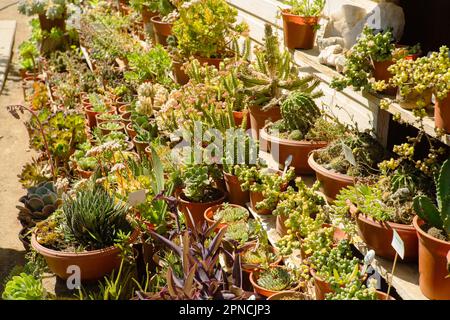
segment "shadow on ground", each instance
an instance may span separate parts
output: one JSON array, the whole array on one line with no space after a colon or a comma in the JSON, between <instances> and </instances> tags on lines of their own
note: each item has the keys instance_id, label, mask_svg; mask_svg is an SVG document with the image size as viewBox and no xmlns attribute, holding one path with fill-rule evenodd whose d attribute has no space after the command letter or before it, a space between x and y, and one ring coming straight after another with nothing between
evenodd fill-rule
<instances>
[{"instance_id":1,"label":"shadow on ground","mask_svg":"<svg viewBox=\"0 0 450 320\"><path fill-rule=\"evenodd\" d=\"M0 248L0 293L2 293L5 280L10 273L13 268L17 265L23 266L25 262L25 251L23 250L20 251L12 249L6 248Z\"/></svg>"}]
</instances>

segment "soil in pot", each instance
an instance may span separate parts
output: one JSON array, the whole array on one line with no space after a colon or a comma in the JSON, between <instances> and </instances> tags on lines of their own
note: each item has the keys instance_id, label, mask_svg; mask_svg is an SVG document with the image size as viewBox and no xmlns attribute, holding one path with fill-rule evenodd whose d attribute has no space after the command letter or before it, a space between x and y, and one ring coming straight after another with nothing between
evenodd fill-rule
<instances>
[{"instance_id":1,"label":"soil in pot","mask_svg":"<svg viewBox=\"0 0 450 320\"><path fill-rule=\"evenodd\" d=\"M442 129L448 134L450 134L450 92L445 99L441 100L436 99L435 106L435 123L436 127Z\"/></svg>"},{"instance_id":2,"label":"soil in pot","mask_svg":"<svg viewBox=\"0 0 450 320\"><path fill-rule=\"evenodd\" d=\"M391 244L393 236L393 230L396 230L404 242L405 252L403 261L417 261L418 251L418 242L416 232L413 225L407 225L390 222L382 222L374 221L373 219L360 213L357 217L356 222L360 236L370 249L374 250L378 256L388 259L393 260L396 253Z\"/></svg>"},{"instance_id":3,"label":"soil in pot","mask_svg":"<svg viewBox=\"0 0 450 320\"><path fill-rule=\"evenodd\" d=\"M281 119L280 107L276 106L266 111L262 111L261 107L257 106L252 106L249 108L250 114L250 118L251 130L253 139L258 140L260 131L266 125L266 121L274 122ZM267 150L267 142L263 143L263 141L260 141L260 149L264 151Z\"/></svg>"},{"instance_id":4,"label":"soil in pot","mask_svg":"<svg viewBox=\"0 0 450 320\"><path fill-rule=\"evenodd\" d=\"M204 202L190 202L187 198L182 191L178 196L179 201L178 208L184 215L187 225L190 229L194 227L189 217L188 209L196 226L202 226L205 221L204 214L207 209L213 206L223 203L225 200L226 195L223 191L216 189L211 189L206 201Z\"/></svg>"},{"instance_id":5,"label":"soil in pot","mask_svg":"<svg viewBox=\"0 0 450 320\"><path fill-rule=\"evenodd\" d=\"M175 80L178 84L183 85L189 82L189 78L188 76L182 68L183 67L183 63L176 60L173 60L173 73Z\"/></svg>"},{"instance_id":6,"label":"soil in pot","mask_svg":"<svg viewBox=\"0 0 450 320\"><path fill-rule=\"evenodd\" d=\"M34 233L33 233L31 241L32 247L44 257L51 271L59 277L65 280L73 273L67 273L68 267L75 265L80 268L80 273L81 281L92 281L100 279L120 266L121 259L119 254L121 249L113 246L102 249L76 253L74 252L66 252L53 250L45 247L39 244ZM139 234L137 230L130 236L130 242L134 242L137 238Z\"/></svg>"},{"instance_id":7,"label":"soil in pot","mask_svg":"<svg viewBox=\"0 0 450 320\"><path fill-rule=\"evenodd\" d=\"M355 183L352 177L336 172L331 171L323 167L314 160L314 152L309 155L308 162L309 166L316 172L316 176L317 180L321 182L321 189L324 194L329 202L333 202L340 190Z\"/></svg>"},{"instance_id":8,"label":"soil in pot","mask_svg":"<svg viewBox=\"0 0 450 320\"><path fill-rule=\"evenodd\" d=\"M291 155L292 159L290 166L294 167L296 175L312 174L314 171L308 163L308 159L309 155L312 151L326 147L328 143L322 141L318 142L310 141L298 141L285 139L273 136L268 133L268 129L266 126L261 132L261 139L267 141L268 145L268 149L275 162L279 163L281 171L283 169L285 160Z\"/></svg>"},{"instance_id":9,"label":"soil in pot","mask_svg":"<svg viewBox=\"0 0 450 320\"><path fill-rule=\"evenodd\" d=\"M418 252L419 262L419 283L421 291L427 298L437 300L450 300L450 278L446 278L448 274L447 265L447 255L450 250L450 241L446 241L438 239L428 233L429 228L422 219L416 216L413 221L414 229L415 227L419 241L419 248Z\"/></svg>"},{"instance_id":10,"label":"soil in pot","mask_svg":"<svg viewBox=\"0 0 450 320\"><path fill-rule=\"evenodd\" d=\"M168 36L172 35L172 28L173 24L172 23L168 23L161 21L161 17L160 16L156 16L151 18L151 22L153 23L153 27L155 32L155 36L156 42L162 45L163 46L167 46L167 40Z\"/></svg>"},{"instance_id":11,"label":"soil in pot","mask_svg":"<svg viewBox=\"0 0 450 320\"><path fill-rule=\"evenodd\" d=\"M312 49L314 46L317 28L319 17L304 17L292 14L288 10L284 10L281 12L283 20L283 26L285 46L291 49Z\"/></svg>"},{"instance_id":12,"label":"soil in pot","mask_svg":"<svg viewBox=\"0 0 450 320\"><path fill-rule=\"evenodd\" d=\"M224 172L224 178L226 186L226 189L228 193L228 199L230 203L235 204L242 206L245 206L250 200L250 198L249 191L243 191L241 188L241 184L239 181L238 177Z\"/></svg>"}]
</instances>

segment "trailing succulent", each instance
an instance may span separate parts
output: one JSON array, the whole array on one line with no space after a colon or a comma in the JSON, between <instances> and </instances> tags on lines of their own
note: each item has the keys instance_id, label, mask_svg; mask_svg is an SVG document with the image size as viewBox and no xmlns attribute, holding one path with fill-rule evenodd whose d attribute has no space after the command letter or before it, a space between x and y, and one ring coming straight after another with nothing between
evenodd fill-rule
<instances>
[{"instance_id":1,"label":"trailing succulent","mask_svg":"<svg viewBox=\"0 0 450 320\"><path fill-rule=\"evenodd\" d=\"M450 165L450 160L446 160L442 166L439 174L436 180L437 194L437 207L429 197L425 196L416 196L414 199L414 208L418 216L426 222L430 228L428 233L442 240L450 241Z\"/></svg>"},{"instance_id":2,"label":"trailing succulent","mask_svg":"<svg viewBox=\"0 0 450 320\"><path fill-rule=\"evenodd\" d=\"M16 206L20 210L18 217L24 227L33 227L37 221L43 220L50 216L59 206L62 202L59 198L53 182L43 182L35 186L31 187L27 190L27 194L19 199L23 206Z\"/></svg>"},{"instance_id":3,"label":"trailing succulent","mask_svg":"<svg viewBox=\"0 0 450 320\"><path fill-rule=\"evenodd\" d=\"M378 298L375 287L371 286L367 287L359 280L355 280L348 283L341 287L336 288L335 291L326 294L325 299L328 300L378 300Z\"/></svg>"},{"instance_id":4,"label":"trailing succulent","mask_svg":"<svg viewBox=\"0 0 450 320\"><path fill-rule=\"evenodd\" d=\"M262 110L267 110L273 107L278 107L287 96L285 92L298 90L306 94L310 94L313 99L323 94L320 92L313 93L320 81L311 75L300 78L298 68L294 65L291 55L287 50L282 52L280 50L279 40L277 36L270 25L266 23L265 28L265 46L262 48L256 48L254 53L256 58L253 63L248 63L244 62L239 69L238 77L243 83L243 89L250 99L249 104L262 108Z\"/></svg>"}]
</instances>

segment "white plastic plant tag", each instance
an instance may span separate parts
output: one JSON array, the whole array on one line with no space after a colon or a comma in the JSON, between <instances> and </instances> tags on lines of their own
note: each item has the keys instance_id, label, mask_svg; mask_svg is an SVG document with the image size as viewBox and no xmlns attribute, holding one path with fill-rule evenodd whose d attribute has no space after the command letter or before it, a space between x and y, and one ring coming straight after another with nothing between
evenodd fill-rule
<instances>
[{"instance_id":1,"label":"white plastic plant tag","mask_svg":"<svg viewBox=\"0 0 450 320\"><path fill-rule=\"evenodd\" d=\"M353 166L356 166L356 161L354 156L353 153L352 149L346 145L342 143L342 147L344 152L345 159Z\"/></svg>"},{"instance_id":2,"label":"white plastic plant tag","mask_svg":"<svg viewBox=\"0 0 450 320\"><path fill-rule=\"evenodd\" d=\"M404 251L405 253L404 243L400 236L399 235L396 230L393 230L393 237L391 245L401 258L402 260L404 257Z\"/></svg>"},{"instance_id":3,"label":"white plastic plant tag","mask_svg":"<svg viewBox=\"0 0 450 320\"><path fill-rule=\"evenodd\" d=\"M146 191L142 189L143 190L140 190L130 193L128 199L128 204L131 206L135 206L140 204L146 201Z\"/></svg>"}]
</instances>

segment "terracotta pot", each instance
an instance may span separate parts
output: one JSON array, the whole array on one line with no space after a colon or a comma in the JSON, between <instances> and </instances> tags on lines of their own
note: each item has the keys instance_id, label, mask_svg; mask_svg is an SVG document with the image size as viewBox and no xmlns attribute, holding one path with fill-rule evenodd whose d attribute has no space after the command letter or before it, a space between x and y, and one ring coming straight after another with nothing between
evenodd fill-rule
<instances>
[{"instance_id":1,"label":"terracotta pot","mask_svg":"<svg viewBox=\"0 0 450 320\"><path fill-rule=\"evenodd\" d=\"M124 132L125 126L123 123L119 122L112 122L120 125L120 128L116 129L113 130L104 128L101 125L100 128L102 135L107 135L113 132ZM102 122L105 123L110 122L108 121L106 122Z\"/></svg>"},{"instance_id":2,"label":"terracotta pot","mask_svg":"<svg viewBox=\"0 0 450 320\"><path fill-rule=\"evenodd\" d=\"M268 150L275 162L279 163L280 169L281 171L284 167L284 163L288 156L292 154L292 161L290 166L294 167L296 176L315 173L313 171L308 163L309 154L314 150L320 149L326 147L328 143L327 142L301 141L289 140L270 135L267 131L267 126L260 133L262 139L268 141Z\"/></svg>"},{"instance_id":3,"label":"terracotta pot","mask_svg":"<svg viewBox=\"0 0 450 320\"><path fill-rule=\"evenodd\" d=\"M147 146L145 149L145 155L146 155L148 159L152 159L152 150L150 146Z\"/></svg>"},{"instance_id":4,"label":"terracotta pot","mask_svg":"<svg viewBox=\"0 0 450 320\"><path fill-rule=\"evenodd\" d=\"M325 281L317 275L314 269L310 268L310 273L314 280L314 285L316 300L325 300L325 297L327 293L329 293L334 292L334 291L329 283ZM367 274L363 275L362 280L363 282L367 278Z\"/></svg>"},{"instance_id":5,"label":"terracotta pot","mask_svg":"<svg viewBox=\"0 0 450 320\"><path fill-rule=\"evenodd\" d=\"M127 113L129 112L129 108L130 104L126 103L127 104L123 104L118 107L118 113L121 114Z\"/></svg>"},{"instance_id":6,"label":"terracotta pot","mask_svg":"<svg viewBox=\"0 0 450 320\"><path fill-rule=\"evenodd\" d=\"M396 252L392 247L391 244L393 236L393 230L396 230L404 242L405 248L405 253L403 261L417 261L418 251L418 245L417 236L414 227L411 225L407 225L390 222L378 222L360 213L357 217L356 222L360 236L370 249L374 249L378 256L388 259L393 260Z\"/></svg>"},{"instance_id":7,"label":"terracotta pot","mask_svg":"<svg viewBox=\"0 0 450 320\"><path fill-rule=\"evenodd\" d=\"M263 288L257 284L257 280L259 276L259 271L255 271L250 274L250 281L254 289L254 292L260 295L265 297L269 297L277 293L280 293L280 291L275 291ZM300 289L301 285L300 281L295 288L289 289L289 291L296 291ZM278 267L280 266L275 266Z\"/></svg>"},{"instance_id":8,"label":"terracotta pot","mask_svg":"<svg viewBox=\"0 0 450 320\"><path fill-rule=\"evenodd\" d=\"M278 267L276 266L282 265L281 264L283 260L282 256L278 254L277 249L274 247L270 246L270 249L272 253L276 255L277 259L269 264L270 267ZM256 266L252 268L251 269L252 265L247 265L247 268L241 258L242 267L242 271L245 273L249 274L253 272L256 272L261 269L261 266ZM256 241L253 246L248 249L249 250L254 248L257 244ZM241 257L245 252L245 251L240 253Z\"/></svg>"},{"instance_id":9,"label":"terracotta pot","mask_svg":"<svg viewBox=\"0 0 450 320\"><path fill-rule=\"evenodd\" d=\"M435 123L436 127L442 129L448 134L450 134L450 92L445 99L441 100L436 99L435 106Z\"/></svg>"},{"instance_id":10,"label":"terracotta pot","mask_svg":"<svg viewBox=\"0 0 450 320\"><path fill-rule=\"evenodd\" d=\"M142 6L141 14L142 16L143 24L145 25L151 23L151 19L159 14L156 12L150 11L146 6Z\"/></svg>"},{"instance_id":11,"label":"terracotta pot","mask_svg":"<svg viewBox=\"0 0 450 320\"><path fill-rule=\"evenodd\" d=\"M78 167L77 166L76 171L81 178L85 179L89 179L92 175L95 172L91 171L87 171L82 169Z\"/></svg>"},{"instance_id":12,"label":"terracotta pot","mask_svg":"<svg viewBox=\"0 0 450 320\"><path fill-rule=\"evenodd\" d=\"M291 291L281 291L268 297L267 300L314 300L311 295L307 294L307 293Z\"/></svg>"},{"instance_id":13,"label":"terracotta pot","mask_svg":"<svg viewBox=\"0 0 450 320\"><path fill-rule=\"evenodd\" d=\"M131 123L132 123L131 116L131 112L128 112L121 114L121 123L122 121L125 125L125 126Z\"/></svg>"},{"instance_id":14,"label":"terracotta pot","mask_svg":"<svg viewBox=\"0 0 450 320\"><path fill-rule=\"evenodd\" d=\"M173 24L171 23L162 22L160 16L156 16L151 18L151 22L153 23L154 30L155 32L156 42L162 45L163 46L167 46L167 40L168 36L172 35L172 28Z\"/></svg>"},{"instance_id":15,"label":"terracotta pot","mask_svg":"<svg viewBox=\"0 0 450 320\"><path fill-rule=\"evenodd\" d=\"M133 123L128 123L125 128L128 135L131 140L134 141L134 137L135 138L137 134L135 130L133 129L132 124Z\"/></svg>"},{"instance_id":16,"label":"terracotta pot","mask_svg":"<svg viewBox=\"0 0 450 320\"><path fill-rule=\"evenodd\" d=\"M422 292L428 299L443 300L450 300L450 278L446 278L448 274L446 257L450 249L450 242L445 241L434 238L423 230L422 226L426 223L416 215L413 221L413 225L416 230L419 241L419 284Z\"/></svg>"},{"instance_id":17,"label":"terracotta pot","mask_svg":"<svg viewBox=\"0 0 450 320\"><path fill-rule=\"evenodd\" d=\"M314 46L318 22L319 22L319 17L304 17L296 15L289 13L289 10L286 9L281 12L283 20L283 26L285 46L291 49L312 49Z\"/></svg>"},{"instance_id":18,"label":"terracotta pot","mask_svg":"<svg viewBox=\"0 0 450 320\"><path fill-rule=\"evenodd\" d=\"M325 195L328 201L331 202L335 200L336 196L343 188L353 185L353 178L347 175L342 174L328 170L323 167L314 160L314 153L311 153L308 159L308 163L311 168L316 172L316 177L320 182L322 191Z\"/></svg>"},{"instance_id":19,"label":"terracotta pot","mask_svg":"<svg viewBox=\"0 0 450 320\"><path fill-rule=\"evenodd\" d=\"M241 188L241 184L237 176L232 175L225 172L223 172L227 193L228 191L228 199L230 203L239 205L244 206L250 201L250 198L249 191L243 191Z\"/></svg>"},{"instance_id":20,"label":"terracotta pot","mask_svg":"<svg viewBox=\"0 0 450 320\"><path fill-rule=\"evenodd\" d=\"M399 102L401 107L407 110L411 110L418 109L417 100L420 98L422 98L426 104L426 106L430 106L432 99L432 89L428 89L421 94L420 94L416 92L412 92L406 97L401 96L399 89L397 92L396 98Z\"/></svg>"},{"instance_id":21,"label":"terracotta pot","mask_svg":"<svg viewBox=\"0 0 450 320\"><path fill-rule=\"evenodd\" d=\"M266 121L269 120L272 122L274 122L281 119L280 107L274 107L266 111L262 111L259 106L252 106L249 108L250 114L250 118L252 137L257 140L259 139L259 133L261 129L263 129L266 124ZM268 149L263 149L263 141L260 141L261 144L260 149L264 151Z\"/></svg>"},{"instance_id":22,"label":"terracotta pot","mask_svg":"<svg viewBox=\"0 0 450 320\"><path fill-rule=\"evenodd\" d=\"M220 209L222 209L224 205L222 204L218 204L220 205L215 205L206 209L204 212L204 218L210 227L211 226L216 222L213 217L216 212ZM221 228L229 226L228 225L228 223L219 223L215 231L219 231ZM228 204L228 206L236 208L244 209L246 211L248 210L244 207L239 205L232 204Z\"/></svg>"},{"instance_id":23,"label":"terracotta pot","mask_svg":"<svg viewBox=\"0 0 450 320\"><path fill-rule=\"evenodd\" d=\"M219 69L221 61L222 63L224 59L222 58L207 58L198 56L194 56L200 63L200 65L204 65L205 64L209 66L214 66L218 69Z\"/></svg>"},{"instance_id":24,"label":"terracotta pot","mask_svg":"<svg viewBox=\"0 0 450 320\"><path fill-rule=\"evenodd\" d=\"M250 129L250 124L251 120L250 119L250 112L247 110L243 110L245 111L233 111L233 116L235 124L236 127L241 128L244 117L246 120L246 126L242 129L246 130Z\"/></svg>"},{"instance_id":25,"label":"terracotta pot","mask_svg":"<svg viewBox=\"0 0 450 320\"><path fill-rule=\"evenodd\" d=\"M177 208L184 214L187 226L192 229L194 227L191 222L188 213L188 209L191 214L192 218L194 221L195 226L202 226L205 221L204 214L207 209L213 206L221 204L225 201L226 194L220 190L216 189L218 190L219 198L213 201L203 203L197 202L191 202L186 199L183 192L178 194L179 203Z\"/></svg>"},{"instance_id":26,"label":"terracotta pot","mask_svg":"<svg viewBox=\"0 0 450 320\"><path fill-rule=\"evenodd\" d=\"M132 140L136 148L138 154L143 154L145 153L145 149L150 145L148 144L150 143L146 142L137 141L136 136L132 139Z\"/></svg>"},{"instance_id":27,"label":"terracotta pot","mask_svg":"<svg viewBox=\"0 0 450 320\"><path fill-rule=\"evenodd\" d=\"M282 237L286 235L288 230L286 226L285 227L285 222L288 218L287 216L281 215L277 215L276 218L276 230L278 234Z\"/></svg>"},{"instance_id":28,"label":"terracotta pot","mask_svg":"<svg viewBox=\"0 0 450 320\"><path fill-rule=\"evenodd\" d=\"M380 81L384 80L387 83L389 83L389 79L393 76L392 75L388 70L388 66L389 67L395 63L391 60L388 60L384 61L374 61L373 65L374 65L373 75L376 81ZM383 91L384 94L393 95L397 94L396 93L397 88L393 87L389 87Z\"/></svg>"},{"instance_id":29,"label":"terracotta pot","mask_svg":"<svg viewBox=\"0 0 450 320\"><path fill-rule=\"evenodd\" d=\"M99 112L93 111L92 106L90 105L86 106L85 106L84 110L88 121L88 126L92 129L97 126L96 114L97 115L101 113ZM109 111L108 112L108 113L113 114L115 114L115 111L113 110Z\"/></svg>"},{"instance_id":30,"label":"terracotta pot","mask_svg":"<svg viewBox=\"0 0 450 320\"><path fill-rule=\"evenodd\" d=\"M256 210L256 204L264 200L264 195L263 197L262 192L258 192L250 191L250 201L251 207L257 214L262 215L271 215L273 210L267 209Z\"/></svg>"},{"instance_id":31,"label":"terracotta pot","mask_svg":"<svg viewBox=\"0 0 450 320\"><path fill-rule=\"evenodd\" d=\"M378 300L394 300L396 299L391 296L389 295L388 297L387 293L382 292L377 290L376 292Z\"/></svg>"},{"instance_id":32,"label":"terracotta pot","mask_svg":"<svg viewBox=\"0 0 450 320\"><path fill-rule=\"evenodd\" d=\"M173 60L173 73L175 80L178 84L183 85L189 82L189 78L188 76L182 68L183 67L183 63L175 60Z\"/></svg>"},{"instance_id":33,"label":"terracotta pot","mask_svg":"<svg viewBox=\"0 0 450 320\"><path fill-rule=\"evenodd\" d=\"M51 271L59 277L65 280L71 275L71 273L67 273L68 267L75 265L79 267L81 272L80 273L81 281L91 281L100 279L104 276L120 266L121 259L119 255L120 249L114 246L112 246L102 249L77 253L73 252L65 252L53 250L45 247L39 244L34 233L33 233L31 241L32 247L44 257ZM130 237L130 242L134 242L137 238L139 233L136 229Z\"/></svg>"},{"instance_id":34,"label":"terracotta pot","mask_svg":"<svg viewBox=\"0 0 450 320\"><path fill-rule=\"evenodd\" d=\"M66 24L65 17L57 19L48 19L45 14L39 14L38 16L41 29L44 31L51 32L52 28L56 27L57 28L62 30L66 30Z\"/></svg>"},{"instance_id":35,"label":"terracotta pot","mask_svg":"<svg viewBox=\"0 0 450 320\"><path fill-rule=\"evenodd\" d=\"M120 120L106 120L99 118L101 115L101 113L98 113L95 115L97 126L104 122L116 122L118 123L122 121Z\"/></svg>"}]
</instances>

